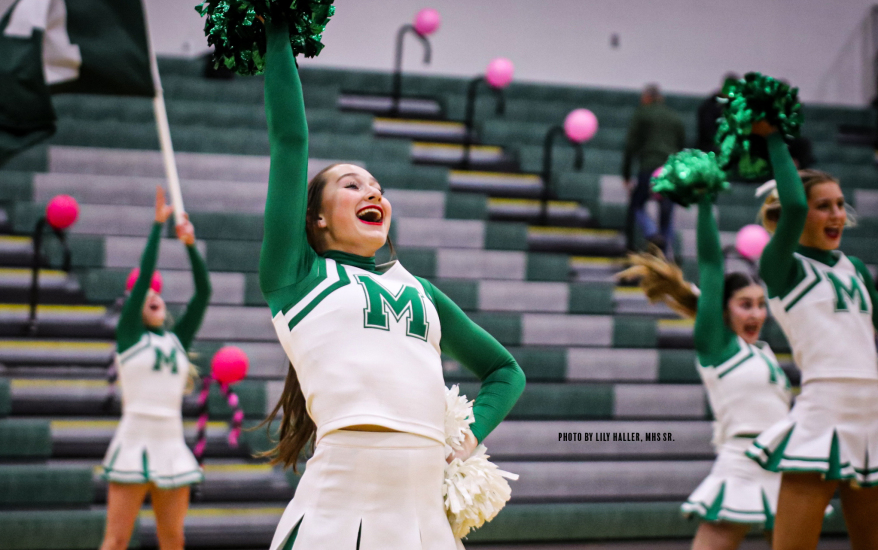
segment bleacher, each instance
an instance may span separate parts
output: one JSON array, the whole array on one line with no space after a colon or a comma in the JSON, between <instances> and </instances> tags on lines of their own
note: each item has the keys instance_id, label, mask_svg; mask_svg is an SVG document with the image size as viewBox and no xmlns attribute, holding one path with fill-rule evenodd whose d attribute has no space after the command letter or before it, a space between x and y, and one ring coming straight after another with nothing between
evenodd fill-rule
<instances>
[{"instance_id":1,"label":"bleacher","mask_svg":"<svg viewBox=\"0 0 878 550\"><path fill-rule=\"evenodd\" d=\"M478 133L469 168L461 169L466 80L407 75L400 118L388 118L388 74L306 68L301 70L310 132L311 174L334 160L361 163L382 183L394 208L393 239L401 260L412 273L427 277L513 352L528 376L528 388L510 416L485 442L500 468L520 474L509 505L496 520L469 537L466 544L484 548L573 548L562 544L608 542L600 548L686 548L698 522L680 518L679 505L706 475L713 461L710 412L695 369L690 322L678 320L667 307L649 305L637 289L618 285L613 276L623 265L626 197L618 174L627 123L639 98L634 92L515 83L508 88L505 116L496 117L491 96L477 102ZM106 371L114 353L113 332L127 272L138 264L153 215L154 190L164 179L151 103L145 99L57 95L58 133L49 143L21 154L0 171L0 396L0 550L61 550L98 547L102 536L106 490L97 469L118 421L119 402L107 392ZM185 200L215 288L212 302L194 348L195 361L204 372L214 351L226 343L242 347L251 359L250 376L236 387L250 425L263 418L280 395L287 365L257 285L257 268L269 161L261 79L205 80L198 61L162 60L162 79ZM246 432L238 449L226 443L228 408L218 394L211 396L205 483L195 492L185 527L189 548L265 548L298 478L251 456L268 445L263 432ZM807 106L805 128L821 167L839 176L849 201L860 211L860 226L844 234L843 249L875 266L878 188L872 148L838 144L837 124L870 122L866 110ZM80 203L80 219L70 232L73 273L59 271L61 251L52 237L46 238L36 336L27 334L33 227L48 200L59 192L73 195ZM593 110L601 128L586 146L584 169L574 170L570 148L556 147L548 226L538 226L542 141L546 130L578 106ZM192 283L184 250L169 229L158 260L172 314L191 297ZM751 185L737 184L718 203L720 226L727 245L741 226L754 221L758 206ZM557 439L564 433L672 433L672 441L564 442ZM694 213L677 210L678 252L688 277L694 278ZM154 519L146 505L131 546L155 548ZM667 102L684 115L689 138L694 140L696 97L670 96ZM445 378L473 397L477 387L473 377L449 359ZM789 349L777 326L769 322L764 334L793 375ZM197 405L192 395L184 406L188 437L194 439ZM823 528L828 544L845 532L839 513Z\"/></svg>"}]
</instances>

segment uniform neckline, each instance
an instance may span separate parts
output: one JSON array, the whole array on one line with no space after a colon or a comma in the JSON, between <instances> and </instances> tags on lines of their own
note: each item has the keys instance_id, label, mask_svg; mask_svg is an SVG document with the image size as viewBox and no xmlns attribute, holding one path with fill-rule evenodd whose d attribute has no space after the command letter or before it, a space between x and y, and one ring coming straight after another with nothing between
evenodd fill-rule
<instances>
[{"instance_id":1,"label":"uniform neckline","mask_svg":"<svg viewBox=\"0 0 878 550\"><path fill-rule=\"evenodd\" d=\"M333 250L327 250L321 254L322 257L332 259L341 264L353 266L378 275L382 275L399 263L395 260L382 264L376 265L375 256L367 257L341 251Z\"/></svg>"},{"instance_id":2,"label":"uniform neckline","mask_svg":"<svg viewBox=\"0 0 878 550\"><path fill-rule=\"evenodd\" d=\"M806 257L832 267L839 261L840 255L837 251L831 250L826 250L805 246L801 244L797 246L797 252Z\"/></svg>"}]
</instances>

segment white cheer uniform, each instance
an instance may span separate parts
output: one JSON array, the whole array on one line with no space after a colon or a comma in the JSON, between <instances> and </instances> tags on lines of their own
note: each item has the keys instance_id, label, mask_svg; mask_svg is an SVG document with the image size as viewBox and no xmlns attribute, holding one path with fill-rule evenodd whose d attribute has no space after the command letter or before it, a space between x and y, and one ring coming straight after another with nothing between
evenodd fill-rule
<instances>
[{"instance_id":1,"label":"white cheer uniform","mask_svg":"<svg viewBox=\"0 0 878 550\"><path fill-rule=\"evenodd\" d=\"M747 453L766 469L773 471L820 472L827 480L849 480L863 486L878 485L878 402L878 357L876 353L872 315L873 307L868 290L853 263L839 251L838 262L831 266L797 253L795 257L804 269L805 277L787 295L769 299L771 310L791 344L796 362L802 373L802 392L788 416L761 434Z\"/></svg>"},{"instance_id":2,"label":"white cheer uniform","mask_svg":"<svg viewBox=\"0 0 878 550\"><path fill-rule=\"evenodd\" d=\"M172 332L165 332L161 335L147 330L136 344L115 358L122 394L122 417L103 462L103 477L110 482L123 483L152 483L161 488L170 488L202 482L204 473L184 441L182 415L182 401L189 374L189 363L186 351Z\"/></svg>"},{"instance_id":3,"label":"white cheer uniform","mask_svg":"<svg viewBox=\"0 0 878 550\"><path fill-rule=\"evenodd\" d=\"M441 329L438 313L423 285L397 261L382 273L375 273L327 258L317 258L320 281L299 301L272 318L280 341L297 374L308 410L317 427L315 455L309 460L294 497L281 518L270 548L277 550L287 545L291 533L298 525L293 550L321 548L373 550L452 550L458 547L444 512L441 491L444 468L444 427L445 393L440 350ZM367 432L345 431L341 428L366 424L383 426L398 432Z\"/></svg>"},{"instance_id":4,"label":"white cheer uniform","mask_svg":"<svg viewBox=\"0 0 878 550\"><path fill-rule=\"evenodd\" d=\"M715 418L713 443L717 451L717 458L710 473L680 507L685 515L696 515L708 521L723 521L764 524L766 530L773 527L780 484L780 475L762 469L744 454L753 437L785 417L789 410L791 397L789 382L768 345L761 342L753 346L737 336L739 352L721 364L714 366L697 365L697 369L707 391L708 398Z\"/></svg>"}]
</instances>

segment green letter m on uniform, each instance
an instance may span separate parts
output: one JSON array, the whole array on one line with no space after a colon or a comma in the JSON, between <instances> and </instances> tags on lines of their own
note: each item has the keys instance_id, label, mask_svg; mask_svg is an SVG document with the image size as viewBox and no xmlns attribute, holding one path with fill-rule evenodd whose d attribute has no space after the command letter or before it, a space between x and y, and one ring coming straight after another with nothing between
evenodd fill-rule
<instances>
[{"instance_id":1,"label":"green letter m on uniform","mask_svg":"<svg viewBox=\"0 0 878 550\"><path fill-rule=\"evenodd\" d=\"M172 348L170 353L167 357L160 348L156 347L155 349L156 355L156 360L152 371L161 371L166 365L172 374L177 374L178 370L177 365L177 360L176 356L177 352L177 348Z\"/></svg>"},{"instance_id":2,"label":"green letter m on uniform","mask_svg":"<svg viewBox=\"0 0 878 550\"><path fill-rule=\"evenodd\" d=\"M356 278L366 294L367 306L364 310L364 327L371 328L390 330L388 314L392 315L398 323L406 316L407 328L406 335L423 340L427 339L429 324L426 320L426 310L422 295L415 288L405 285L394 295L368 275L360 275Z\"/></svg>"},{"instance_id":3,"label":"green letter m on uniform","mask_svg":"<svg viewBox=\"0 0 878 550\"><path fill-rule=\"evenodd\" d=\"M855 306L859 301L859 311L865 313L869 311L869 307L863 290L855 276L851 276L850 286L846 286L834 273L828 271L827 276L834 288L836 295L836 311L850 311L850 306Z\"/></svg>"}]
</instances>

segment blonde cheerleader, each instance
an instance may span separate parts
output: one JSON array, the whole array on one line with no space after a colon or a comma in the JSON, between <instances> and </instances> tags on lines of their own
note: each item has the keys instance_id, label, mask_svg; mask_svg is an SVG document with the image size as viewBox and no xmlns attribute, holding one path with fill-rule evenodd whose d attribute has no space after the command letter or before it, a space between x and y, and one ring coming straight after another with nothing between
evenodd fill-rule
<instances>
[{"instance_id":1,"label":"blonde cheerleader","mask_svg":"<svg viewBox=\"0 0 878 550\"><path fill-rule=\"evenodd\" d=\"M765 293L759 282L746 273L724 273L724 259L710 195L704 195L698 204L697 249L701 289L700 297L684 279L679 268L660 257L645 255L633 256L634 266L621 275L641 277L641 284L651 301L664 301L684 316L695 318L694 338L697 357L697 370L704 384L715 419L713 442L717 451L717 458L710 473L680 507L685 515L698 517L702 520L692 544L693 550L735 550L755 523L768 532L773 528L781 476L762 469L744 454L754 437L784 417L790 409L790 385L769 346L758 339L767 314Z\"/></svg>"},{"instance_id":2,"label":"blonde cheerleader","mask_svg":"<svg viewBox=\"0 0 878 550\"><path fill-rule=\"evenodd\" d=\"M182 399L191 375L187 352L202 321L211 293L207 269L195 245L194 228L188 220L177 226L177 236L186 246L190 258L195 284L195 293L184 314L170 331L165 329L166 307L154 278L162 227L171 213L171 207L165 204L164 192L159 187L156 198L156 217L141 262L139 274L123 307L117 327L116 367L122 391L122 418L103 462L103 476L108 482L106 533L100 550L122 550L126 548L145 496L149 492L156 519L159 546L164 550L182 550L184 540L183 525L189 502L189 485L203 481L202 471L183 438Z\"/></svg>"},{"instance_id":3,"label":"blonde cheerleader","mask_svg":"<svg viewBox=\"0 0 878 550\"><path fill-rule=\"evenodd\" d=\"M763 121L753 124L753 133L766 136L777 189L769 196L762 209L763 223L774 234L763 252L759 273L767 285L771 311L790 342L796 362L802 373L802 392L788 416L758 436L747 453L768 471L783 473L774 538L774 550L812 549L818 546L824 509L836 491L840 493L845 520L853 550L878 549L878 404L878 358L876 354L874 326L878 325L877 296L872 276L861 261L838 250L848 220L843 192L836 179L825 173L813 170L798 171L778 130Z\"/></svg>"},{"instance_id":4,"label":"blonde cheerleader","mask_svg":"<svg viewBox=\"0 0 878 550\"><path fill-rule=\"evenodd\" d=\"M266 23L265 97L271 149L271 163L259 276L260 287L271 310L278 337L291 363L283 394L270 419L283 410L278 443L272 454L275 462L294 466L302 449L312 440L317 444L291 503L282 516L270 550L328 548L336 550L454 550L458 544L445 513L442 492L446 459L466 458L511 409L524 387L524 375L510 354L493 338L469 319L453 302L426 280L411 275L398 261L376 266L374 255L387 241L392 209L375 177L359 166L338 163L325 169L307 183L308 135L300 82L285 25ZM445 457L445 392L441 353L455 357L483 380L473 411L475 421L460 450Z\"/></svg>"}]
</instances>

